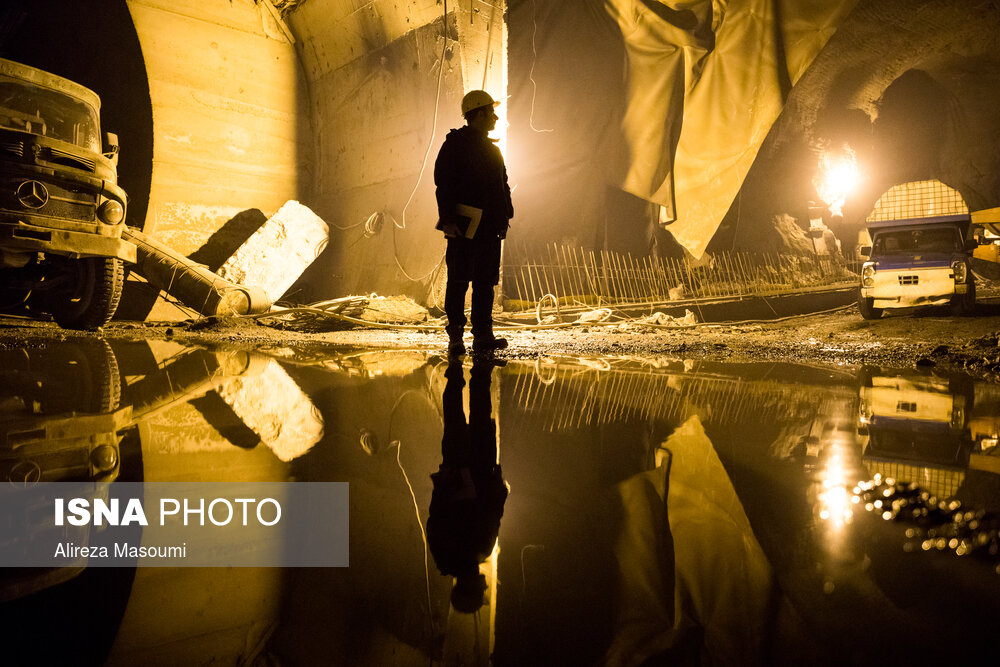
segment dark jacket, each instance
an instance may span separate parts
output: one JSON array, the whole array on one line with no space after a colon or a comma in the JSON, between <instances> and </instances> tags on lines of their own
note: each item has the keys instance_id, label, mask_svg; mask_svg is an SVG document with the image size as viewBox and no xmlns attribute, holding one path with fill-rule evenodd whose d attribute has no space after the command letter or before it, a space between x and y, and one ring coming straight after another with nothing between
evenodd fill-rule
<instances>
[{"instance_id":1,"label":"dark jacket","mask_svg":"<svg viewBox=\"0 0 1000 667\"><path fill-rule=\"evenodd\" d=\"M463 204L482 209L483 213L480 230L504 239L513 212L510 190L502 154L493 140L470 126L449 131L436 159L434 175L439 215L438 230L447 222L454 221L456 205Z\"/></svg>"}]
</instances>

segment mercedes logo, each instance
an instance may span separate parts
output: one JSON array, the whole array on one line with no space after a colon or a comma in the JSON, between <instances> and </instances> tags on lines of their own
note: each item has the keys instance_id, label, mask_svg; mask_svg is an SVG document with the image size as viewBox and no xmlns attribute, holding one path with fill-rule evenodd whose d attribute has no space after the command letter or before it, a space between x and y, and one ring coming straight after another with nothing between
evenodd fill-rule
<instances>
[{"instance_id":1,"label":"mercedes logo","mask_svg":"<svg viewBox=\"0 0 1000 667\"><path fill-rule=\"evenodd\" d=\"M49 201L49 194L44 184L34 180L29 180L21 183L17 188L15 194L20 203L27 208L34 209L40 209Z\"/></svg>"}]
</instances>

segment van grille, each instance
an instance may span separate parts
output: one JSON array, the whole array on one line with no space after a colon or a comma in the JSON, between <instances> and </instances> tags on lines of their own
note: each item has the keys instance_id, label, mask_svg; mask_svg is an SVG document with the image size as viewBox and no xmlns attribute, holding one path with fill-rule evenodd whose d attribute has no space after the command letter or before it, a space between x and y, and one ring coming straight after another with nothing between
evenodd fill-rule
<instances>
[{"instance_id":1,"label":"van grille","mask_svg":"<svg viewBox=\"0 0 1000 667\"><path fill-rule=\"evenodd\" d=\"M919 284L919 277L916 275L898 275L898 281L899 285L915 285Z\"/></svg>"}]
</instances>

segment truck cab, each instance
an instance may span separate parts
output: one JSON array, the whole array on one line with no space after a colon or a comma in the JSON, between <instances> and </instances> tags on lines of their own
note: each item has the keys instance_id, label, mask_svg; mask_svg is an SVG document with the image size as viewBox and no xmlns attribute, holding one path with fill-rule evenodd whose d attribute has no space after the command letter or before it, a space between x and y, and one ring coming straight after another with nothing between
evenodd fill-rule
<instances>
[{"instance_id":1,"label":"truck cab","mask_svg":"<svg viewBox=\"0 0 1000 667\"><path fill-rule=\"evenodd\" d=\"M958 192L937 180L904 183L893 187L881 196L865 223L872 244L861 247L860 253L866 260L862 263L858 307L863 319L878 319L886 309L900 309L924 306L951 306L956 314L965 315L973 312L976 298L975 279L971 269L972 255L979 243L969 235L972 219L967 206Z\"/></svg>"},{"instance_id":2,"label":"truck cab","mask_svg":"<svg viewBox=\"0 0 1000 667\"><path fill-rule=\"evenodd\" d=\"M938 219L906 220L868 226L873 245L861 249L868 258L862 266L858 307L864 319L877 319L885 309L950 305L957 314L970 314L975 306L975 280L970 267L971 253L976 245L976 241L966 241L966 233L969 226L969 216L946 216Z\"/></svg>"},{"instance_id":3,"label":"truck cab","mask_svg":"<svg viewBox=\"0 0 1000 667\"><path fill-rule=\"evenodd\" d=\"M117 141L113 134L101 134L99 96L73 81L15 62L0 58L0 309L6 310L26 306L49 313L58 324L66 328L94 329L108 322L116 310L124 280L124 264L136 261L136 246L123 239L127 201L125 192L117 185Z\"/></svg>"}]
</instances>

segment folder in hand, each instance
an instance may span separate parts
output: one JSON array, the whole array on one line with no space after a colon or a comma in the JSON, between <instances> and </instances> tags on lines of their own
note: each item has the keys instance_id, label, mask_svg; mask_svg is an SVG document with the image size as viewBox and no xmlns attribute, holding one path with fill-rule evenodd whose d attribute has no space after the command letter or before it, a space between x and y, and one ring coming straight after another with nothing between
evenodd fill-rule
<instances>
[{"instance_id":1,"label":"folder in hand","mask_svg":"<svg viewBox=\"0 0 1000 667\"><path fill-rule=\"evenodd\" d=\"M456 205L456 217L458 226L461 234L466 238L472 239L475 235L481 220L483 211L482 209L462 204Z\"/></svg>"}]
</instances>

